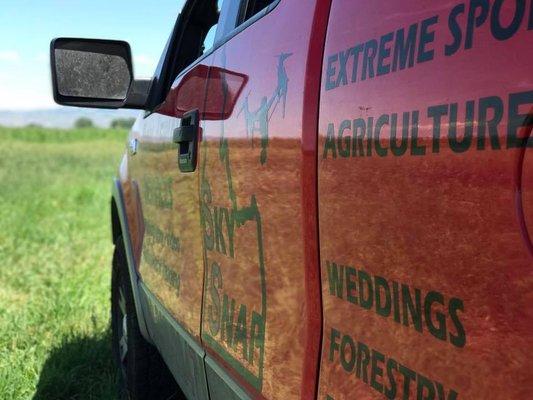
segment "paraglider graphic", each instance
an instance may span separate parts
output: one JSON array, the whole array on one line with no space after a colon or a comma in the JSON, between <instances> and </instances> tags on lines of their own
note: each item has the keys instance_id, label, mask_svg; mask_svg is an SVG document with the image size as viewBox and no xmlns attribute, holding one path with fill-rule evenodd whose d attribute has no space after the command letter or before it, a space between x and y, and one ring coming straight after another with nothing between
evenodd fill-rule
<instances>
[{"instance_id":1,"label":"paraglider graphic","mask_svg":"<svg viewBox=\"0 0 533 400\"><path fill-rule=\"evenodd\" d=\"M254 133L259 132L261 139L261 148L260 161L262 165L266 163L269 135L269 122L279 103L282 102L282 118L285 118L286 101L289 79L285 67L285 60L293 54L291 53L282 53L277 56L278 60L277 69L277 85L272 95L268 98L265 96L261 98L260 106L254 111L250 111L249 98L250 93L248 93L237 116L244 112L246 134L248 139L250 139L253 147Z\"/></svg>"}]
</instances>

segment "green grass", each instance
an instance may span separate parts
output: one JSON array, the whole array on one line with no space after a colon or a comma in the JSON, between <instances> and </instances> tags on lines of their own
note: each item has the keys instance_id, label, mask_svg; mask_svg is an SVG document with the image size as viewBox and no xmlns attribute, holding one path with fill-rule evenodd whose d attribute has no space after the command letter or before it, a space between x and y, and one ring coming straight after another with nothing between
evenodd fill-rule
<instances>
[{"instance_id":1,"label":"green grass","mask_svg":"<svg viewBox=\"0 0 533 400\"><path fill-rule=\"evenodd\" d=\"M65 131L36 128L0 128L0 399L106 399L115 397L116 377L111 356L109 323L110 263L113 249L111 245L109 207L111 185L124 147L126 132L101 129L85 129Z\"/></svg>"}]
</instances>

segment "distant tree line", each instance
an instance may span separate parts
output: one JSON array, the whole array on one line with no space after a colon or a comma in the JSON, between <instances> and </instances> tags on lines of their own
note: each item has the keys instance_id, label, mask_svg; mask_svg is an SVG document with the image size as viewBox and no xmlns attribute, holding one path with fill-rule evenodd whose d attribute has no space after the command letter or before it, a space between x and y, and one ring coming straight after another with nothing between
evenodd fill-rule
<instances>
[{"instance_id":1,"label":"distant tree line","mask_svg":"<svg viewBox=\"0 0 533 400\"><path fill-rule=\"evenodd\" d=\"M94 127L93 121L89 118L84 117L80 117L75 121L74 126L76 128L90 128Z\"/></svg>"},{"instance_id":2,"label":"distant tree line","mask_svg":"<svg viewBox=\"0 0 533 400\"><path fill-rule=\"evenodd\" d=\"M135 118L118 118L111 121L110 128L115 129L130 129L133 125L135 121Z\"/></svg>"},{"instance_id":3,"label":"distant tree line","mask_svg":"<svg viewBox=\"0 0 533 400\"><path fill-rule=\"evenodd\" d=\"M111 129L130 129L133 125L135 121L135 118L118 118L111 121L110 126ZM90 128L94 127L94 123L90 118L84 117L80 117L75 121L74 126L76 128Z\"/></svg>"}]
</instances>

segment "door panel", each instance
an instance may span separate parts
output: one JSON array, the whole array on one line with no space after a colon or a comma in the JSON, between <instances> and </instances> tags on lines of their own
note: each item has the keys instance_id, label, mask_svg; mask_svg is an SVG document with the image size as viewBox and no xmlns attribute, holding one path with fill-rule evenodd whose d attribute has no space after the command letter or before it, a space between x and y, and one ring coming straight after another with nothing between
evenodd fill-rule
<instances>
[{"instance_id":1,"label":"door panel","mask_svg":"<svg viewBox=\"0 0 533 400\"><path fill-rule=\"evenodd\" d=\"M144 283L186 332L199 340L204 273L202 256L198 190L198 169L193 172L181 172L178 163L179 146L174 142L173 132L180 125L184 112L194 109L202 110L207 82L207 69L212 60L208 57L197 64L192 66L175 81L164 103L152 114L141 122L137 154L132 157L131 167L132 175L138 184L144 224L144 235L140 268L140 274Z\"/></svg>"},{"instance_id":2,"label":"door panel","mask_svg":"<svg viewBox=\"0 0 533 400\"><path fill-rule=\"evenodd\" d=\"M533 147L533 138L531 134L533 127L533 121L526 129L524 136L527 136L528 142L528 146L522 149L523 151L523 158L519 162L519 176L521 177L520 184L518 185L521 195L519 199L518 213L521 223L522 234L524 238L524 241L529 249L531 254L533 254L533 246L532 242L533 234L533 150L530 149ZM529 113L533 116L533 108Z\"/></svg>"},{"instance_id":3,"label":"door panel","mask_svg":"<svg viewBox=\"0 0 533 400\"><path fill-rule=\"evenodd\" d=\"M529 177L517 167L526 142L523 138L532 125L533 85L530 50L533 44L533 3L505 1L445 2L404 0L395 2L333 0L324 54L319 125L319 214L324 330L319 395L321 399L377 399L384 398L451 399L514 399L530 397L533 389L533 315L531 308L533 288L533 262L517 200L524 199L525 219L531 221L531 184L523 183L524 194L517 191L518 176ZM532 167L527 158L523 168Z\"/></svg>"},{"instance_id":4,"label":"door panel","mask_svg":"<svg viewBox=\"0 0 533 400\"><path fill-rule=\"evenodd\" d=\"M191 399L201 400L209 396L203 359L205 355L200 342L201 316L204 274L201 241L198 189L198 169L192 172L181 172L178 155L185 153L180 150L183 144L176 144L175 129L183 124L187 111L197 109L202 114L208 75L208 70L211 59L207 57L192 66L177 78L163 103L156 111L146 118L137 122L135 129L137 144L137 153L130 156L131 175L138 190L140 201L139 209L142 216L142 249L139 271L144 302L146 320L151 338L183 391Z\"/></svg>"},{"instance_id":5,"label":"door panel","mask_svg":"<svg viewBox=\"0 0 533 400\"><path fill-rule=\"evenodd\" d=\"M202 338L208 354L208 365L213 360L224 367L252 396L273 399L306 398L314 392L315 380L304 380L308 368L315 374L318 358L319 318L310 319L308 314L320 315L306 295L308 273L304 258L303 201L302 169L304 165L302 151L302 127L306 63L315 6L315 1L282 2L270 12L236 35L214 53L213 67L246 77L247 84L238 97L234 82L230 78L226 82L225 98L237 98L233 112L226 111L233 106L226 103L220 111L220 121L205 121L201 154L200 198L206 272ZM211 395L215 398L231 391L220 387L221 380L208 373ZM207 105L219 98L210 79L207 94Z\"/></svg>"}]
</instances>

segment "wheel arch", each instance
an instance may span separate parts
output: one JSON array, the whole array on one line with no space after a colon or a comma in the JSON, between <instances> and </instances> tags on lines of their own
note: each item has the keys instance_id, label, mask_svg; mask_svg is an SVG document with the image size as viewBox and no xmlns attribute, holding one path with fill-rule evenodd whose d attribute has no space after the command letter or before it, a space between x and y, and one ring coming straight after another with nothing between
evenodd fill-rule
<instances>
[{"instance_id":1,"label":"wheel arch","mask_svg":"<svg viewBox=\"0 0 533 400\"><path fill-rule=\"evenodd\" d=\"M121 181L118 179L114 179L112 189L112 194L110 203L111 213L111 224L112 242L116 245L120 237L122 237L126 258L128 272L132 289L136 312L140 331L143 337L148 341L152 343L147 327L141 302L139 287L139 275L136 266L136 262L128 222L126 210L126 204L124 200L124 194Z\"/></svg>"},{"instance_id":2,"label":"wheel arch","mask_svg":"<svg viewBox=\"0 0 533 400\"><path fill-rule=\"evenodd\" d=\"M122 234L122 231L119 217L118 212L118 210L115 198L112 195L111 202L111 218L112 240L113 244L116 244L118 239Z\"/></svg>"}]
</instances>

